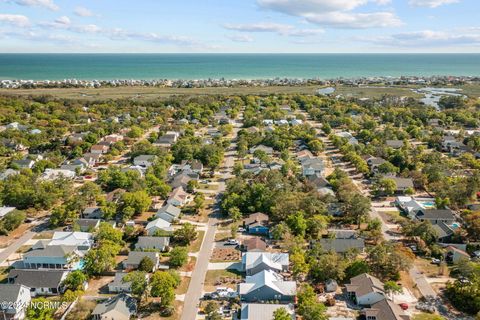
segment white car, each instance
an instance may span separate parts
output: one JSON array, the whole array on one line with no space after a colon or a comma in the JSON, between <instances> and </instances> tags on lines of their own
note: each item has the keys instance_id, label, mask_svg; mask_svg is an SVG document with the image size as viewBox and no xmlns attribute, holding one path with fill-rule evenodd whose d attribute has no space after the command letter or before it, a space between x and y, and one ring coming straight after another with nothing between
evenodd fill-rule
<instances>
[{"instance_id":1,"label":"white car","mask_svg":"<svg viewBox=\"0 0 480 320\"><path fill-rule=\"evenodd\" d=\"M433 264L439 265L441 262L441 260L436 258L432 258L431 261L432 265Z\"/></svg>"},{"instance_id":2,"label":"white car","mask_svg":"<svg viewBox=\"0 0 480 320\"><path fill-rule=\"evenodd\" d=\"M246 231L246 229L242 227L238 227L237 231L242 233Z\"/></svg>"},{"instance_id":3,"label":"white car","mask_svg":"<svg viewBox=\"0 0 480 320\"><path fill-rule=\"evenodd\" d=\"M230 239L226 241L225 244L228 245L239 245L239 241L238 241L235 239Z\"/></svg>"}]
</instances>

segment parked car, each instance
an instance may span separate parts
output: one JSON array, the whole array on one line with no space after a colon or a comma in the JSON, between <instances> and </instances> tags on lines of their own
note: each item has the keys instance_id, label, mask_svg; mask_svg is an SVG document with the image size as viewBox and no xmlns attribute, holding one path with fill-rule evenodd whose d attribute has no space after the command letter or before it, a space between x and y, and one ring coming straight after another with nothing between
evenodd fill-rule
<instances>
[{"instance_id":1,"label":"parked car","mask_svg":"<svg viewBox=\"0 0 480 320\"><path fill-rule=\"evenodd\" d=\"M407 310L409 307L407 303L402 303L398 305L400 306L402 310Z\"/></svg>"},{"instance_id":2,"label":"parked car","mask_svg":"<svg viewBox=\"0 0 480 320\"><path fill-rule=\"evenodd\" d=\"M238 227L237 231L242 233L247 231L246 230L246 229L242 227Z\"/></svg>"},{"instance_id":3,"label":"parked car","mask_svg":"<svg viewBox=\"0 0 480 320\"><path fill-rule=\"evenodd\" d=\"M441 262L441 260L436 258L432 258L431 261L432 265L433 264L439 265Z\"/></svg>"},{"instance_id":4,"label":"parked car","mask_svg":"<svg viewBox=\"0 0 480 320\"><path fill-rule=\"evenodd\" d=\"M228 245L238 245L240 244L238 240L234 239L230 239L226 241L225 244Z\"/></svg>"}]
</instances>

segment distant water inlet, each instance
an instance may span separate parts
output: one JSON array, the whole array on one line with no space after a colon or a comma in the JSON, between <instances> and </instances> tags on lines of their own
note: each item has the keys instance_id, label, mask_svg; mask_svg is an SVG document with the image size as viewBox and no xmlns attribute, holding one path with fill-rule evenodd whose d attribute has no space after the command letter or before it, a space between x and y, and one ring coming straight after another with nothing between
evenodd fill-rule
<instances>
[{"instance_id":1,"label":"distant water inlet","mask_svg":"<svg viewBox=\"0 0 480 320\"><path fill-rule=\"evenodd\" d=\"M424 98L420 99L425 105L432 106L437 109L439 109L439 102L442 96L461 96L466 97L460 93L463 90L452 88L437 88L425 87L427 88L413 89L411 90L415 92L424 95Z\"/></svg>"},{"instance_id":2,"label":"distant water inlet","mask_svg":"<svg viewBox=\"0 0 480 320\"><path fill-rule=\"evenodd\" d=\"M480 54L0 54L0 79L45 80L61 80L65 79L98 80L130 79L143 80L168 79L172 80L181 79L187 80L202 79L270 79L274 78L319 79L375 77L424 76L480 76Z\"/></svg>"}]
</instances>

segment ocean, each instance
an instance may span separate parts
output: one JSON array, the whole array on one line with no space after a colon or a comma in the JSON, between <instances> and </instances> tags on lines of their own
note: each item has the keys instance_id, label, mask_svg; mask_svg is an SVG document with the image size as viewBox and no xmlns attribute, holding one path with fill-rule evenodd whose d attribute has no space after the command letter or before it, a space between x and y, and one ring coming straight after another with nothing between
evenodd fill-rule
<instances>
[{"instance_id":1,"label":"ocean","mask_svg":"<svg viewBox=\"0 0 480 320\"><path fill-rule=\"evenodd\" d=\"M212 78L241 79L294 78L318 78L322 79L372 77L377 76L431 76L435 75L470 76L480 76L480 54L0 54L0 79L47 80L79 79L89 80L136 79L146 80L159 79L183 79L187 80Z\"/></svg>"}]
</instances>

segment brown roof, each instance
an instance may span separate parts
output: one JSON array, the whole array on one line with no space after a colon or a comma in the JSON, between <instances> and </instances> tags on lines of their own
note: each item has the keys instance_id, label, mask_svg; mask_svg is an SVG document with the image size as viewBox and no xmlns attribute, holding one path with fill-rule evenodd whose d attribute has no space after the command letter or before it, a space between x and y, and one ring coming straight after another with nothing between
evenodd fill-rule
<instances>
[{"instance_id":1,"label":"brown roof","mask_svg":"<svg viewBox=\"0 0 480 320\"><path fill-rule=\"evenodd\" d=\"M350 284L346 285L347 292L354 292L358 296L363 296L371 292L384 292L384 284L377 278L366 273L364 273L350 279Z\"/></svg>"},{"instance_id":2,"label":"brown roof","mask_svg":"<svg viewBox=\"0 0 480 320\"><path fill-rule=\"evenodd\" d=\"M247 251L265 251L267 244L259 237L256 237L245 240L243 243L244 248L245 247Z\"/></svg>"},{"instance_id":3,"label":"brown roof","mask_svg":"<svg viewBox=\"0 0 480 320\"><path fill-rule=\"evenodd\" d=\"M262 224L267 224L269 220L269 218L266 214L258 212L256 213L250 214L248 217L243 220L244 224L247 226L248 226L259 223Z\"/></svg>"},{"instance_id":4,"label":"brown roof","mask_svg":"<svg viewBox=\"0 0 480 320\"><path fill-rule=\"evenodd\" d=\"M375 319L388 320L406 320L411 318L404 313L402 309L391 301L386 299L384 299L372 305L371 308L365 309L365 315L368 319L368 317L375 317Z\"/></svg>"}]
</instances>

